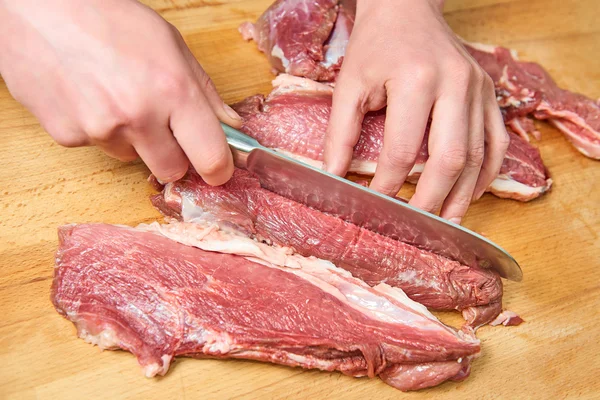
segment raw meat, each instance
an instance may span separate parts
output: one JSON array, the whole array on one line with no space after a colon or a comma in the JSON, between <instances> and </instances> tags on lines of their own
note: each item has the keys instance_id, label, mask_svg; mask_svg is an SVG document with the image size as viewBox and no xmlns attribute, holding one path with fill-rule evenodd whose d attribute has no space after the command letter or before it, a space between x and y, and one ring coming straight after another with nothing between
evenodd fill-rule
<instances>
[{"instance_id":1,"label":"raw meat","mask_svg":"<svg viewBox=\"0 0 600 400\"><path fill-rule=\"evenodd\" d=\"M325 43L331 34L338 12L337 0L299 0L291 2L283 0L277 0L261 17L256 24L246 23L239 28L245 40L253 39L257 42L260 50L264 52L275 69L317 80L331 80L334 76L334 65L328 65L326 54ZM338 67L342 63L334 60Z\"/></svg>"},{"instance_id":2,"label":"raw meat","mask_svg":"<svg viewBox=\"0 0 600 400\"><path fill-rule=\"evenodd\" d=\"M240 25L240 31L245 40L253 40L257 43L260 50L266 54L271 64L276 71L283 71L290 74L309 78L314 80L325 81L334 79L341 65L350 33L354 23L354 17L356 6L356 0L296 0L292 1L278 0L263 14L255 24L248 22Z\"/></svg>"},{"instance_id":3,"label":"raw meat","mask_svg":"<svg viewBox=\"0 0 600 400\"><path fill-rule=\"evenodd\" d=\"M518 61L516 53L505 48L464 42L466 48L482 67L494 79L498 100L506 122L510 122L513 118L531 115L538 119L547 119L565 134L574 146L582 153L591 158L600 159L600 100L595 101L580 94L560 89L546 71L538 64ZM284 72L313 79L328 81L334 79L341 64L346 46L353 24L355 6L344 7L344 1L340 1L339 11L330 40L335 40L335 57L313 57L311 67L302 69L295 67L294 58L280 58L286 66L281 69L281 62L275 61L279 55L288 53L287 48L293 48L297 40L309 41L323 17L318 3L327 3L329 10L336 9L330 0L315 0L310 2L312 6L300 19L284 24L285 30L281 28L279 21L281 15L291 15L295 9L300 9L303 2L290 0L277 2L266 11L254 25L248 23L244 25L245 39L254 38L260 49L270 56L271 63L277 71ZM327 42L324 35L317 40L323 45L311 53L320 55L327 50ZM331 30L332 23L331 14L327 16L327 31ZM273 43L278 43L278 51L274 53ZM331 59L335 59L335 71L331 68L332 63ZM293 24L293 30L289 28L289 24Z\"/></svg>"},{"instance_id":4,"label":"raw meat","mask_svg":"<svg viewBox=\"0 0 600 400\"><path fill-rule=\"evenodd\" d=\"M469 52L494 80L498 99L506 121L531 114L537 119L548 120L566 135L567 139L582 153L591 158L600 159L600 101L595 101L582 95L559 88L547 72L538 64L518 61L517 54L505 48L471 43L465 46Z\"/></svg>"},{"instance_id":5,"label":"raw meat","mask_svg":"<svg viewBox=\"0 0 600 400\"><path fill-rule=\"evenodd\" d=\"M495 320L490 323L491 326L495 326L501 324L505 326L515 326L520 324L524 322L522 318L514 312L506 310L501 313L497 316Z\"/></svg>"},{"instance_id":6,"label":"raw meat","mask_svg":"<svg viewBox=\"0 0 600 400\"><path fill-rule=\"evenodd\" d=\"M319 167L322 166L324 142L331 104L332 87L306 79L281 74L274 82L274 89L267 98L261 95L254 95L232 106L244 119L243 131L256 139L265 146L277 149L295 158ZM542 161L538 150L521 137L508 128L511 142L498 177L487 190L499 197L527 201L538 197L550 189L552 182ZM372 175L375 171L377 160L382 147L385 116L385 110L367 114L364 120L361 138L355 147L353 160L350 167L351 172L367 175ZM408 178L413 183L418 180L428 156L426 139ZM522 130L531 129L526 124Z\"/></svg>"},{"instance_id":7,"label":"raw meat","mask_svg":"<svg viewBox=\"0 0 600 400\"><path fill-rule=\"evenodd\" d=\"M59 228L60 246L57 255L51 296L56 309L76 326L80 337L104 349L124 349L136 355L147 376L164 375L175 356L253 359L286 365L340 372L352 376L378 376L387 383L401 390L414 390L436 385L447 380L462 380L468 376L471 362L479 353L480 344L469 331L458 332L442 324L422 306L410 300L398 289L382 284L372 288L326 261L294 255L289 249L274 247L221 231L217 227L178 223L164 226L154 224L136 228L101 224L72 225Z\"/></svg>"},{"instance_id":8,"label":"raw meat","mask_svg":"<svg viewBox=\"0 0 600 400\"><path fill-rule=\"evenodd\" d=\"M290 247L303 256L312 256L330 261L372 286L384 283L400 288L412 299L428 307L441 310L463 310L469 326L477 327L492 321L501 312L502 283L498 274L492 270L466 266L438 255L370 231L288 199L262 188L257 178L247 171L238 169L230 181L219 187L210 186L193 170L176 182L165 184L160 194L153 196L152 202L164 215L188 222L211 222L251 237L281 246ZM161 187L154 178L153 183Z\"/></svg>"}]
</instances>

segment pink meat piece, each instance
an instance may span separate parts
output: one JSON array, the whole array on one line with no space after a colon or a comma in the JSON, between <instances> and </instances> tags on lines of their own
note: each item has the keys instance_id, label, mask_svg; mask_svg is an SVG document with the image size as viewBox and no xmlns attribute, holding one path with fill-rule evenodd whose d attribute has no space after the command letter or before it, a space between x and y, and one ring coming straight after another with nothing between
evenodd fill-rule
<instances>
[{"instance_id":1,"label":"pink meat piece","mask_svg":"<svg viewBox=\"0 0 600 400\"><path fill-rule=\"evenodd\" d=\"M541 140L541 134L535 126L534 121L530 117L526 116L522 116L520 117L516 117L506 122L506 125L510 127L514 133L518 134L524 141L529 141L529 135L534 136L537 140Z\"/></svg>"},{"instance_id":2,"label":"pink meat piece","mask_svg":"<svg viewBox=\"0 0 600 400\"><path fill-rule=\"evenodd\" d=\"M559 88L547 72L538 64L518 61L516 53L505 48L501 47L464 42L466 48L482 67L494 79L497 96L504 118L507 123L514 119L531 115L537 119L548 120L566 135L567 139L582 153L591 158L600 159L600 100L593 100L582 95ZM280 23L273 15L284 15L292 10L306 9L301 1L290 0L277 2L266 11L256 24L263 33L260 37L254 36L261 50L265 52L276 70L323 81L334 80L341 65L346 47L353 25L356 4L342 2L333 18L334 23L331 38L335 38L335 55L316 60L320 63L309 68L281 68L281 59L273 56L272 44L279 40L285 44L294 43L300 38L304 41L310 40L313 31L319 31L315 27L323 18L321 9L332 5L331 0L315 0L311 2L311 13L309 18L302 18L292 22L294 30L288 29L288 22ZM327 51L327 46L322 34L313 39L321 45L320 54ZM323 30L331 30L332 22L330 13L326 16ZM523 135L519 121L510 124L519 134ZM331 61L335 59L335 72L331 67Z\"/></svg>"},{"instance_id":3,"label":"pink meat piece","mask_svg":"<svg viewBox=\"0 0 600 400\"><path fill-rule=\"evenodd\" d=\"M177 356L250 359L297 367L336 371L352 376L379 376L387 383L402 390L416 390L449 380L462 380L469 374L471 360L479 354L479 341L467 332L458 332L442 324L422 306L410 300L399 290L383 284L373 288L327 262L294 254L288 249L269 246L210 227L179 223L162 226L155 224L136 228L99 224L61 226L51 297L58 312L74 323L81 338L104 349L124 349L134 354L148 377L166 374L173 358Z\"/></svg>"},{"instance_id":4,"label":"pink meat piece","mask_svg":"<svg viewBox=\"0 0 600 400\"><path fill-rule=\"evenodd\" d=\"M341 61L335 60L335 64L327 66L325 45L327 40L330 36L338 14L338 0L298 0L291 2L283 0L278 0L261 16L255 24L247 23L240 26L240 31L245 40L253 39L258 45L259 50L265 53L274 69L280 71L317 80L331 80L335 75L335 70L339 68Z\"/></svg>"},{"instance_id":5,"label":"pink meat piece","mask_svg":"<svg viewBox=\"0 0 600 400\"><path fill-rule=\"evenodd\" d=\"M538 64L518 61L516 53L502 47L476 44L467 44L466 48L482 67L491 76L495 83L497 96L506 121L516 117L532 115L537 119L548 120L566 135L573 145L582 153L591 158L600 159L600 103L582 95L559 88L549 74Z\"/></svg>"},{"instance_id":6,"label":"pink meat piece","mask_svg":"<svg viewBox=\"0 0 600 400\"><path fill-rule=\"evenodd\" d=\"M505 326L516 326L521 324L524 320L520 316L513 312L508 310L505 310L496 317L490 324L492 326L500 325L501 324Z\"/></svg>"},{"instance_id":7,"label":"pink meat piece","mask_svg":"<svg viewBox=\"0 0 600 400\"><path fill-rule=\"evenodd\" d=\"M428 307L441 310L461 310L470 309L473 316L469 322L474 326L480 326L494 319L501 310L502 283L498 274L493 270L467 266L439 255L384 236L288 199L262 188L257 178L245 170L237 169L230 181L219 187L206 184L198 174L191 169L183 179L164 185L161 193L152 197L152 202L164 215L188 222L208 221L269 243L289 247L303 256L312 256L329 261L372 286L384 283L401 289L412 299Z\"/></svg>"},{"instance_id":8,"label":"pink meat piece","mask_svg":"<svg viewBox=\"0 0 600 400\"><path fill-rule=\"evenodd\" d=\"M274 82L274 89L269 96L254 95L232 106L244 119L243 131L257 140L263 145L283 152L289 155L318 167L322 166L325 136L331 107L332 87L305 79L281 75ZM542 161L538 150L521 137L508 128L511 142L498 177L487 190L499 197L527 201L538 197L550 189L552 182ZM382 146L385 121L385 110L368 113L365 117L360 138L355 148L349 171L365 175L373 175ZM407 181L415 183L423 170L428 157L427 134L413 168Z\"/></svg>"}]
</instances>

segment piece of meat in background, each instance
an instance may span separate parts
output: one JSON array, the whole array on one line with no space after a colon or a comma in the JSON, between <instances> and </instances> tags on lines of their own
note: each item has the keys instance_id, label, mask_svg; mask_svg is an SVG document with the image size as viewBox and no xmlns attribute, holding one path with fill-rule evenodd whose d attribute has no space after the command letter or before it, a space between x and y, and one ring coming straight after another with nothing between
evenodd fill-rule
<instances>
[{"instance_id":1,"label":"piece of meat in background","mask_svg":"<svg viewBox=\"0 0 600 400\"><path fill-rule=\"evenodd\" d=\"M354 20L355 1L312 0L308 1L278 0L254 23L246 23L239 28L245 39L255 39L259 49L266 54L275 70L316 80L327 81L334 80L341 65ZM569 141L583 154L591 158L600 159L600 100L595 101L582 95L559 88L546 71L538 64L518 61L516 52L501 47L464 42L465 47L495 82L497 97L506 123L512 126L519 126L519 122L511 123L512 119L530 116L542 120L547 120L563 132Z\"/></svg>"}]
</instances>

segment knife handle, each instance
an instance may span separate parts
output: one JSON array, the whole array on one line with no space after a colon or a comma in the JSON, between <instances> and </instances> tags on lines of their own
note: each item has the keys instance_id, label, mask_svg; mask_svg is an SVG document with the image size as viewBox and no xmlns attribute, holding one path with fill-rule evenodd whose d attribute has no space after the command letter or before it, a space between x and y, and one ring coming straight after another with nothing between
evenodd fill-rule
<instances>
[{"instance_id":1,"label":"knife handle","mask_svg":"<svg viewBox=\"0 0 600 400\"><path fill-rule=\"evenodd\" d=\"M226 136L227 141L232 151L235 165L242 168L245 168L247 164L247 160L249 155L253 150L263 148L256 140L229 126L223 123L221 123L222 128Z\"/></svg>"}]
</instances>

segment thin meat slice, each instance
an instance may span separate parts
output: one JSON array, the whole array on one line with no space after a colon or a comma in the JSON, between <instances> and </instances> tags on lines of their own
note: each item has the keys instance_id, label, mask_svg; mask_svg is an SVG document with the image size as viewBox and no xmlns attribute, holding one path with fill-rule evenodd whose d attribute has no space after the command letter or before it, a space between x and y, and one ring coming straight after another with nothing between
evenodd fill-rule
<instances>
[{"instance_id":1,"label":"thin meat slice","mask_svg":"<svg viewBox=\"0 0 600 400\"><path fill-rule=\"evenodd\" d=\"M538 64L518 61L516 52L502 47L471 43L463 41L465 47L495 82L497 97L506 123L522 135L526 132L521 129L523 120L512 121L516 118L520 118L530 115L538 119L547 120L563 132L569 141L582 153L591 158L600 159L600 100L594 100L577 93L559 88L547 72ZM261 50L267 54L275 70L313 79L325 81L334 80L341 65L353 25L355 10L355 1L341 1L337 13L333 18L335 22L330 37L336 44L329 50L326 41L322 40L325 35L313 36L313 32L319 30L314 26L324 19L323 30L332 30L331 14L326 14L327 18L323 18L319 10L332 5L331 0L312 0L310 17L297 19L293 22L294 30L288 29L289 21L282 23L274 15L285 15L295 10L305 9L302 1L288 0L275 2L260 18L255 27L263 33L259 36L253 35ZM332 52L329 57L314 59L319 62L310 68L280 67L288 60L283 57L278 57L272 44L279 41L292 47L296 41L308 41L312 37L321 44L320 52L315 50L318 54ZM336 68L332 68L333 60ZM324 69L329 72L321 73Z\"/></svg>"},{"instance_id":2,"label":"thin meat slice","mask_svg":"<svg viewBox=\"0 0 600 400\"><path fill-rule=\"evenodd\" d=\"M469 331L458 332L440 322L422 306L410 300L398 289L382 284L372 288L326 261L302 257L285 248L270 246L220 230L215 226L177 223L163 226L156 223L135 228L100 224L71 225L59 228L60 243L57 255L51 297L57 311L75 324L80 337L105 349L124 349L136 355L147 376L165 375L174 356L251 359L291 366L341 372L351 376L379 376L387 383L401 390L414 390L435 385L447 380L462 380L469 374L470 362L479 354L480 344Z\"/></svg>"},{"instance_id":3,"label":"thin meat slice","mask_svg":"<svg viewBox=\"0 0 600 400\"><path fill-rule=\"evenodd\" d=\"M551 77L539 64L519 61L516 52L502 47L469 43L465 47L482 67L494 79L498 99L506 120L529 115L533 115L537 119L548 120L566 135L567 139L582 153L591 158L600 159L600 101L595 101L580 94L559 88Z\"/></svg>"},{"instance_id":4,"label":"thin meat slice","mask_svg":"<svg viewBox=\"0 0 600 400\"><path fill-rule=\"evenodd\" d=\"M245 170L237 169L231 180L222 186L216 187L206 184L196 172L191 170L183 178L162 187L152 180L163 191L152 197L152 202L164 215L187 222L216 223L224 229L230 229L250 237L280 246L290 247L303 256L312 256L329 261L372 286L384 283L401 289L412 299L428 307L441 310L471 310L472 317L468 321L472 327L478 327L494 319L501 311L502 283L498 274L492 270L466 266L439 255L384 236L308 207L262 188L257 178Z\"/></svg>"},{"instance_id":5,"label":"thin meat slice","mask_svg":"<svg viewBox=\"0 0 600 400\"><path fill-rule=\"evenodd\" d=\"M273 81L274 89L269 96L254 95L232 106L244 119L243 131L258 140L261 144L318 167L322 166L325 137L331 105L332 86L302 78L281 75ZM499 197L508 198L524 201L535 199L549 190L552 182L540 156L539 151L524 139L508 128L511 142L498 177L487 190ZM363 122L362 134L354 150L354 155L350 167L350 172L373 176L382 147L385 118L385 110L367 113ZM409 181L415 183L423 170L428 157L427 135L415 164L408 177ZM531 129L526 124L523 129Z\"/></svg>"}]
</instances>

